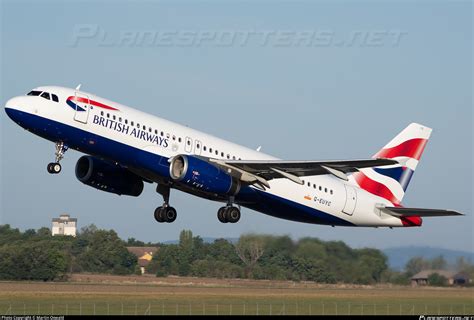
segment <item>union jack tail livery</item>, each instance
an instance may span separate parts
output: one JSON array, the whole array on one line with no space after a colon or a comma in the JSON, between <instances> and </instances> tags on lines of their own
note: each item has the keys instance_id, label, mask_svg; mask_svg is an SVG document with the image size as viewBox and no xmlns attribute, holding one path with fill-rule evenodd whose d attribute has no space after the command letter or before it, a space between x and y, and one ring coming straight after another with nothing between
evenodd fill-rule
<instances>
[{"instance_id":1,"label":"union jack tail livery","mask_svg":"<svg viewBox=\"0 0 474 320\"><path fill-rule=\"evenodd\" d=\"M353 175L356 183L363 189L375 195L385 198L397 206L401 203L409 183L418 164L433 129L413 122L400 133L378 152L372 158L386 158L396 160L401 164L389 166L362 169Z\"/></svg>"}]
</instances>

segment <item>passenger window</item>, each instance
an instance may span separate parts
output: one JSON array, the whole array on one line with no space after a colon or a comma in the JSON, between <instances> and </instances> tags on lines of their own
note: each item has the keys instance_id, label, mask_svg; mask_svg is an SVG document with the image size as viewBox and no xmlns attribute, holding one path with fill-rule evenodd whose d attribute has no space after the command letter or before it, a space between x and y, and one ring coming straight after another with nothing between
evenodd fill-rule
<instances>
[{"instance_id":1,"label":"passenger window","mask_svg":"<svg viewBox=\"0 0 474 320\"><path fill-rule=\"evenodd\" d=\"M144 132L145 130L146 132L146 126L144 124L142 128Z\"/></svg>"},{"instance_id":2,"label":"passenger window","mask_svg":"<svg viewBox=\"0 0 474 320\"><path fill-rule=\"evenodd\" d=\"M174 134L172 137L173 142L174 141L176 140L176 136Z\"/></svg>"},{"instance_id":3,"label":"passenger window","mask_svg":"<svg viewBox=\"0 0 474 320\"><path fill-rule=\"evenodd\" d=\"M324 190L326 194L328 191L328 189L326 188Z\"/></svg>"},{"instance_id":4,"label":"passenger window","mask_svg":"<svg viewBox=\"0 0 474 320\"><path fill-rule=\"evenodd\" d=\"M153 128L149 127L149 131L151 134L152 130L152 129Z\"/></svg>"},{"instance_id":5,"label":"passenger window","mask_svg":"<svg viewBox=\"0 0 474 320\"><path fill-rule=\"evenodd\" d=\"M191 144L190 140L187 140L187 145L189 146Z\"/></svg>"},{"instance_id":6,"label":"passenger window","mask_svg":"<svg viewBox=\"0 0 474 320\"><path fill-rule=\"evenodd\" d=\"M33 90L34 91L31 91L26 95L31 96L39 96L41 93L41 91L37 91Z\"/></svg>"},{"instance_id":7,"label":"passenger window","mask_svg":"<svg viewBox=\"0 0 474 320\"><path fill-rule=\"evenodd\" d=\"M198 144L196 146L198 150L200 148L200 144Z\"/></svg>"},{"instance_id":8,"label":"passenger window","mask_svg":"<svg viewBox=\"0 0 474 320\"><path fill-rule=\"evenodd\" d=\"M58 96L54 94L50 95L52 96L52 100L56 102L59 102Z\"/></svg>"},{"instance_id":9,"label":"passenger window","mask_svg":"<svg viewBox=\"0 0 474 320\"><path fill-rule=\"evenodd\" d=\"M46 98L44 99L50 100L50 94L47 92L43 92L41 95L41 97Z\"/></svg>"},{"instance_id":10,"label":"passenger window","mask_svg":"<svg viewBox=\"0 0 474 320\"><path fill-rule=\"evenodd\" d=\"M230 159L230 155L228 153L227 155L227 159Z\"/></svg>"},{"instance_id":11,"label":"passenger window","mask_svg":"<svg viewBox=\"0 0 474 320\"><path fill-rule=\"evenodd\" d=\"M221 152L221 157L224 157L224 152Z\"/></svg>"},{"instance_id":12,"label":"passenger window","mask_svg":"<svg viewBox=\"0 0 474 320\"><path fill-rule=\"evenodd\" d=\"M232 160L236 160L236 157L235 156L231 157L234 159Z\"/></svg>"},{"instance_id":13,"label":"passenger window","mask_svg":"<svg viewBox=\"0 0 474 320\"><path fill-rule=\"evenodd\" d=\"M316 189L316 184L313 184L313 188Z\"/></svg>"},{"instance_id":14,"label":"passenger window","mask_svg":"<svg viewBox=\"0 0 474 320\"><path fill-rule=\"evenodd\" d=\"M128 119L125 119L125 124L128 124Z\"/></svg>"},{"instance_id":15,"label":"passenger window","mask_svg":"<svg viewBox=\"0 0 474 320\"><path fill-rule=\"evenodd\" d=\"M215 154L218 155L218 150L215 150Z\"/></svg>"},{"instance_id":16,"label":"passenger window","mask_svg":"<svg viewBox=\"0 0 474 320\"><path fill-rule=\"evenodd\" d=\"M140 129L140 125L141 124L137 123L137 128Z\"/></svg>"},{"instance_id":17,"label":"passenger window","mask_svg":"<svg viewBox=\"0 0 474 320\"><path fill-rule=\"evenodd\" d=\"M330 193L332 196L333 194L333 190L331 188Z\"/></svg>"},{"instance_id":18,"label":"passenger window","mask_svg":"<svg viewBox=\"0 0 474 320\"><path fill-rule=\"evenodd\" d=\"M203 146L203 150L206 151L207 151L207 147L205 146Z\"/></svg>"},{"instance_id":19,"label":"passenger window","mask_svg":"<svg viewBox=\"0 0 474 320\"><path fill-rule=\"evenodd\" d=\"M122 118L120 116L119 118L119 122L122 122Z\"/></svg>"},{"instance_id":20,"label":"passenger window","mask_svg":"<svg viewBox=\"0 0 474 320\"><path fill-rule=\"evenodd\" d=\"M108 112L107 114L107 118L110 118L110 114Z\"/></svg>"},{"instance_id":21,"label":"passenger window","mask_svg":"<svg viewBox=\"0 0 474 320\"><path fill-rule=\"evenodd\" d=\"M209 148L209 152L212 153L212 148Z\"/></svg>"},{"instance_id":22,"label":"passenger window","mask_svg":"<svg viewBox=\"0 0 474 320\"><path fill-rule=\"evenodd\" d=\"M131 126L134 126L134 121L131 121Z\"/></svg>"},{"instance_id":23,"label":"passenger window","mask_svg":"<svg viewBox=\"0 0 474 320\"><path fill-rule=\"evenodd\" d=\"M309 182L307 184L309 188L311 185L311 183Z\"/></svg>"},{"instance_id":24,"label":"passenger window","mask_svg":"<svg viewBox=\"0 0 474 320\"><path fill-rule=\"evenodd\" d=\"M104 112L102 110L100 114L102 115L100 116L104 116Z\"/></svg>"},{"instance_id":25,"label":"passenger window","mask_svg":"<svg viewBox=\"0 0 474 320\"><path fill-rule=\"evenodd\" d=\"M178 140L179 143L183 142L182 141L181 137L179 137Z\"/></svg>"},{"instance_id":26,"label":"passenger window","mask_svg":"<svg viewBox=\"0 0 474 320\"><path fill-rule=\"evenodd\" d=\"M319 187L319 191L322 191L322 187L320 185Z\"/></svg>"},{"instance_id":27,"label":"passenger window","mask_svg":"<svg viewBox=\"0 0 474 320\"><path fill-rule=\"evenodd\" d=\"M164 132L162 130L160 134L162 136L164 136Z\"/></svg>"},{"instance_id":28,"label":"passenger window","mask_svg":"<svg viewBox=\"0 0 474 320\"><path fill-rule=\"evenodd\" d=\"M113 120L116 120L116 116L114 114L113 116Z\"/></svg>"},{"instance_id":29,"label":"passenger window","mask_svg":"<svg viewBox=\"0 0 474 320\"><path fill-rule=\"evenodd\" d=\"M155 135L158 135L158 130L155 129L154 131Z\"/></svg>"}]
</instances>

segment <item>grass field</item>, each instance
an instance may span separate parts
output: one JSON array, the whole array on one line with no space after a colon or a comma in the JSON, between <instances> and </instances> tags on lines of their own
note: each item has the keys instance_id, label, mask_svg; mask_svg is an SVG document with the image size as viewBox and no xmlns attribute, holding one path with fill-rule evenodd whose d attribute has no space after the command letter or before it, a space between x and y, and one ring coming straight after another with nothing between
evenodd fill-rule
<instances>
[{"instance_id":1,"label":"grass field","mask_svg":"<svg viewBox=\"0 0 474 320\"><path fill-rule=\"evenodd\" d=\"M474 314L474 290L470 288L432 288L345 286L304 283L258 281L181 278L163 279L138 277L118 278L93 278L77 278L70 282L56 283L0 282L0 315L67 314L87 314L166 315L209 314L230 315L247 314L272 315L347 314L354 315L393 314L418 315L423 314L448 315L455 314L470 315Z\"/></svg>"}]
</instances>

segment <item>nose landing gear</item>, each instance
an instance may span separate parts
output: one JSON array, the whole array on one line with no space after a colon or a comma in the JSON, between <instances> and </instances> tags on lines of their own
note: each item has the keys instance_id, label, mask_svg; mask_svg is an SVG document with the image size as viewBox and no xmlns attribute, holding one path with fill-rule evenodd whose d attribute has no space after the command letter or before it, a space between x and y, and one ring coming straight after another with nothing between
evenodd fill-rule
<instances>
[{"instance_id":1,"label":"nose landing gear","mask_svg":"<svg viewBox=\"0 0 474 320\"><path fill-rule=\"evenodd\" d=\"M55 162L53 163L49 163L47 167L47 171L51 174L58 174L60 173L62 168L59 162L63 159L64 155L64 154L68 149L68 147L61 141L57 142L55 146L56 150L55 155Z\"/></svg>"}]
</instances>

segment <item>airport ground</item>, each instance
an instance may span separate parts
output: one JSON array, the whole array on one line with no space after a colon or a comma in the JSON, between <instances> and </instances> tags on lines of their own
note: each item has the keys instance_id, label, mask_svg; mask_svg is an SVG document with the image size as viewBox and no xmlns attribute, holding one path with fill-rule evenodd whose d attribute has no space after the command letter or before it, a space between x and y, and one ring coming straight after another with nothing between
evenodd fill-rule
<instances>
[{"instance_id":1,"label":"airport ground","mask_svg":"<svg viewBox=\"0 0 474 320\"><path fill-rule=\"evenodd\" d=\"M128 314L136 315L165 314L169 315L206 314L232 315L245 314L251 315L336 314L367 315L379 314L438 315L474 315L474 288L443 288L388 286L324 285L311 282L273 281L262 281L235 279L216 279L180 277L157 278L153 276L112 276L75 274L66 282L0 282L0 315L89 314Z\"/></svg>"}]
</instances>

